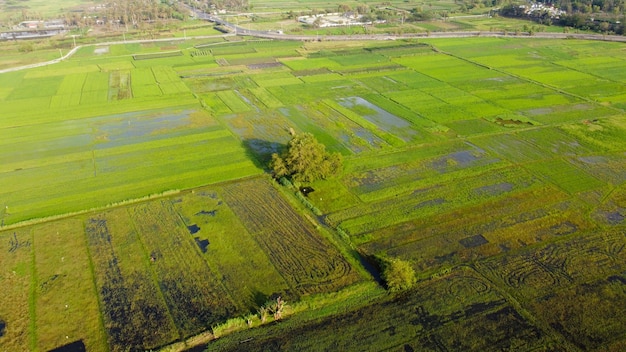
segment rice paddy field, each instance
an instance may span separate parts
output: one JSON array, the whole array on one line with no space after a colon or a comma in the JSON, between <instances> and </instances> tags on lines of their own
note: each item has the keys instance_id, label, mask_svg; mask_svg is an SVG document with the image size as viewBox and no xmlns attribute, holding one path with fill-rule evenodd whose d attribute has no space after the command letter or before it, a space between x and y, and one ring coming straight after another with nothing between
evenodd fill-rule
<instances>
[{"instance_id":1,"label":"rice paddy field","mask_svg":"<svg viewBox=\"0 0 626 352\"><path fill-rule=\"evenodd\" d=\"M281 42L230 37L196 42L86 46L69 60L53 66L0 74L0 191L1 221L0 287L6 288L0 306L0 350L52 350L64 346L84 346L89 352L156 349L207 332L218 335L216 327L233 318L250 317L260 306L279 295L292 304L294 313L283 321L229 334L205 345L210 350L254 350L622 351L626 346L626 109L626 75L623 43L515 38L427 39L416 41L354 42ZM344 168L338 177L313 183L306 199L321 215L306 211L293 195L296 190L278 186L265 175L268 159L288 142L291 131L312 133L331 151L343 154ZM415 289L389 296L371 285L377 275L366 260L377 256L407 260L419 276ZM328 299L327 304L300 303ZM261 325L251 317L247 326ZM73 213L58 219L41 219Z\"/></svg>"}]
</instances>

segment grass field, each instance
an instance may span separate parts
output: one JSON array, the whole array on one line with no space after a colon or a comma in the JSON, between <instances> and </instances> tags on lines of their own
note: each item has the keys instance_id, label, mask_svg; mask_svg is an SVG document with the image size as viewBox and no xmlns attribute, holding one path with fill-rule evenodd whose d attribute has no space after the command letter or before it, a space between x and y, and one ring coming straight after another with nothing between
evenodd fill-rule
<instances>
[{"instance_id":1,"label":"grass field","mask_svg":"<svg viewBox=\"0 0 626 352\"><path fill-rule=\"evenodd\" d=\"M0 125L0 211L6 255L0 256L0 286L9 288L0 307L0 349L52 349L68 343L82 344L90 350L156 349L208 330L220 336L234 324L241 331L207 346L215 350L235 350L246 340L246 350L362 350L366 345L378 350L558 350L618 350L625 345L624 307L624 232L626 224L626 101L622 45L602 42L500 38L370 42L211 41L205 45L141 44L111 45L105 54L84 49L76 57L55 66L0 74L0 100L4 110ZM320 211L317 215L304 210L290 189L277 187L263 175L270 157L288 142L291 131L313 133L330 150L343 154L345 166L338 177L313 183L306 202ZM399 295L382 295L382 287L361 291L369 279L362 265L371 257L401 258L413 265L419 280L416 288ZM293 315L279 323L248 330L261 323L250 315L279 295L293 305ZM79 213L50 223L39 219L74 212ZM130 200L128 205L105 207Z\"/></svg>"}]
</instances>

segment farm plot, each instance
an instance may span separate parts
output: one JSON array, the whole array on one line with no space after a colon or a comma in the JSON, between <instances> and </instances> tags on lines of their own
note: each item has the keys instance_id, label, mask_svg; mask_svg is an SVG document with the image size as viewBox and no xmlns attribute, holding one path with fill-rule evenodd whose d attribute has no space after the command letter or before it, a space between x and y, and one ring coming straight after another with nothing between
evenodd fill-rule
<instances>
[{"instance_id":1,"label":"farm plot","mask_svg":"<svg viewBox=\"0 0 626 352\"><path fill-rule=\"evenodd\" d=\"M340 98L339 104L357 113L370 122L374 124L380 129L396 136L407 142L409 142L416 138L418 133L414 131L411 124L407 121L383 109L360 97Z\"/></svg>"},{"instance_id":2,"label":"farm plot","mask_svg":"<svg viewBox=\"0 0 626 352\"><path fill-rule=\"evenodd\" d=\"M286 86L296 84L300 84L304 83L302 80L294 76L288 72L277 72L270 74L258 74L253 76L252 78L259 86L264 88Z\"/></svg>"},{"instance_id":3,"label":"farm plot","mask_svg":"<svg viewBox=\"0 0 626 352\"><path fill-rule=\"evenodd\" d=\"M386 142L389 145L398 147L404 145L405 142L399 137L383 129L379 128L379 125L385 125L389 129L397 130L397 125L411 126L408 122L391 115L392 114L387 113L381 117L380 111L370 110L364 110L368 113L373 114L368 117L362 116L360 112L356 112L347 107L343 106L340 101L328 100L329 99L322 101L331 109L333 109L364 129L369 130L371 134L375 135ZM390 118L391 121L383 122L385 117ZM411 135L410 130L406 132L409 136ZM346 103L346 105L351 105L351 103ZM377 122L375 123L369 120L373 120Z\"/></svg>"},{"instance_id":4,"label":"farm plot","mask_svg":"<svg viewBox=\"0 0 626 352\"><path fill-rule=\"evenodd\" d=\"M56 107L75 106L80 104L81 91L88 73L72 73L74 74L69 74L64 77L56 93L52 98L51 103L51 107Z\"/></svg>"},{"instance_id":5,"label":"farm plot","mask_svg":"<svg viewBox=\"0 0 626 352\"><path fill-rule=\"evenodd\" d=\"M445 102L440 99L429 94L421 90L409 90L411 91L389 92L383 95L390 100L406 107L415 113L422 119L428 119L437 123L444 123L456 120L464 120L470 118L477 118L480 116L471 113L463 107L453 105Z\"/></svg>"},{"instance_id":6,"label":"farm plot","mask_svg":"<svg viewBox=\"0 0 626 352\"><path fill-rule=\"evenodd\" d=\"M511 306L494 286L471 269L460 269L444 276L425 282L409 292L356 310L312 322L288 331L281 330L279 336L258 336L254 342L245 345L247 351L263 351L277 345L287 350L299 350L306 351L323 349L349 351L359 351L372 346L382 350L424 351L433 350L495 351L508 350L532 350L554 342L545 332ZM215 347L223 351L236 351L241 349L241 344L226 347L217 341Z\"/></svg>"},{"instance_id":7,"label":"farm plot","mask_svg":"<svg viewBox=\"0 0 626 352\"><path fill-rule=\"evenodd\" d=\"M562 159L553 159L529 164L525 166L539 177L553 183L567 192L573 194L592 190L604 187L606 184L600 180Z\"/></svg>"},{"instance_id":8,"label":"farm plot","mask_svg":"<svg viewBox=\"0 0 626 352\"><path fill-rule=\"evenodd\" d=\"M247 181L224 186L223 199L266 253L271 253L270 260L286 280L291 290L284 294L295 298L302 295L335 291L359 280L359 274L334 247L315 230L312 225L294 210L265 179L258 178Z\"/></svg>"},{"instance_id":9,"label":"farm plot","mask_svg":"<svg viewBox=\"0 0 626 352\"><path fill-rule=\"evenodd\" d=\"M341 64L329 58L303 58L293 59L284 59L279 61L289 68L294 71L302 71L316 69L314 70L325 69L329 71L333 71L341 67Z\"/></svg>"},{"instance_id":10,"label":"farm plot","mask_svg":"<svg viewBox=\"0 0 626 352\"><path fill-rule=\"evenodd\" d=\"M249 101L244 100L242 95L241 95L236 91L220 91L216 93L216 94L231 111L235 113L240 113L249 111L253 108L249 102Z\"/></svg>"},{"instance_id":11,"label":"farm plot","mask_svg":"<svg viewBox=\"0 0 626 352\"><path fill-rule=\"evenodd\" d=\"M613 109L603 106L579 103L579 104L557 105L519 111L524 115L542 124L561 124L565 122L578 123L576 122L587 121L592 116L594 120L612 116L616 113Z\"/></svg>"},{"instance_id":12,"label":"farm plot","mask_svg":"<svg viewBox=\"0 0 626 352\"><path fill-rule=\"evenodd\" d=\"M88 73L82 88L82 91L80 104L82 105L103 103L108 101L109 81L109 73L103 72L92 72Z\"/></svg>"},{"instance_id":13,"label":"farm plot","mask_svg":"<svg viewBox=\"0 0 626 352\"><path fill-rule=\"evenodd\" d=\"M304 84L298 84L283 86L268 87L269 91L286 105L296 105L305 102L314 102L326 99L333 100L339 97L361 96L370 92L368 89L345 77L340 80L336 80L320 82L312 82Z\"/></svg>"},{"instance_id":14,"label":"farm plot","mask_svg":"<svg viewBox=\"0 0 626 352\"><path fill-rule=\"evenodd\" d=\"M592 120L594 121L587 120L579 124L570 124L559 126L565 131L576 139L595 146L598 150L615 151L623 151L626 147L626 139L623 137L626 130L626 125L621 117L616 116L608 119Z\"/></svg>"},{"instance_id":15,"label":"farm plot","mask_svg":"<svg viewBox=\"0 0 626 352\"><path fill-rule=\"evenodd\" d=\"M390 256L410 261L424 278L437 271L472 260L486 258L561 236L592 228L582 217L589 209L574 205L567 201L567 195L551 187L534 187L511 193L508 197L498 198L478 204L457 208L451 211L398 224L370 235L377 240L362 245L361 249L367 253L385 253Z\"/></svg>"},{"instance_id":16,"label":"farm plot","mask_svg":"<svg viewBox=\"0 0 626 352\"><path fill-rule=\"evenodd\" d=\"M90 254L92 259L96 284L100 299L104 324L108 337L110 351L124 351L128 349L148 349L158 347L179 337L167 307L153 281L151 273L147 267L149 255L143 247L128 215L126 209L121 208L116 210L91 217L86 220L85 230ZM115 229L110 229L110 223L114 223Z\"/></svg>"},{"instance_id":17,"label":"farm plot","mask_svg":"<svg viewBox=\"0 0 626 352\"><path fill-rule=\"evenodd\" d=\"M49 76L51 77L35 78L25 78L16 84L11 92L7 97L7 100L30 99L40 97L48 97L56 94L63 80L63 76Z\"/></svg>"},{"instance_id":18,"label":"farm plot","mask_svg":"<svg viewBox=\"0 0 626 352\"><path fill-rule=\"evenodd\" d=\"M198 189L175 198L171 199L172 205L183 220L189 232L189 236L193 238L203 254L204 258L212 269L219 277L221 282L232 298L239 311L254 311L281 292L286 292L290 288L270 260L271 253L265 253L231 210L221 198L222 189L219 185L206 188Z\"/></svg>"},{"instance_id":19,"label":"farm plot","mask_svg":"<svg viewBox=\"0 0 626 352\"><path fill-rule=\"evenodd\" d=\"M297 126L300 131L308 131L316 136L317 140L326 146L326 149L333 152L339 152L345 155L350 154L349 150L333 136L328 133L325 129L324 123L318 124L320 121L315 119L310 116L315 109L302 106L297 106L295 107L287 107L279 109L279 112L290 121Z\"/></svg>"},{"instance_id":20,"label":"farm plot","mask_svg":"<svg viewBox=\"0 0 626 352\"><path fill-rule=\"evenodd\" d=\"M623 287L626 281L624 274L626 254L624 250L626 244L622 231L607 231L588 233L583 236L572 237L536 248L527 250L515 255L489 260L480 265L478 270L493 278L521 301L539 319L544 321L578 347L584 350L596 349L622 340L621 336L626 327L621 316L626 313L625 297Z\"/></svg>"},{"instance_id":21,"label":"farm plot","mask_svg":"<svg viewBox=\"0 0 626 352\"><path fill-rule=\"evenodd\" d=\"M13 210L7 221L14 222L32 217L35 211L40 217L55 211L77 211L84 205L88 208L96 206L95 201L105 204L173 189L183 189L231 178L236 178L256 174L260 171L246 155L245 147L204 110L184 107L111 115L16 128L11 138L3 139L4 153L0 153L0 158L3 162L0 177L9 188L0 191L6 204L11 206ZM81 192L96 194L103 192L102 196L86 197ZM62 197L66 202L58 202Z\"/></svg>"},{"instance_id":22,"label":"farm plot","mask_svg":"<svg viewBox=\"0 0 626 352\"><path fill-rule=\"evenodd\" d=\"M377 165L371 169L365 169L365 163L358 168L366 170L346 175L343 180L346 185L365 202L414 191L419 188L442 183L448 180L456 179L461 176L470 176L508 165L508 163L503 161L484 150L471 143L458 143L460 144L442 145L427 151L420 150L403 152L388 155L389 164L385 165L381 160L373 160ZM410 155L420 156L410 161L399 162Z\"/></svg>"},{"instance_id":23,"label":"farm plot","mask_svg":"<svg viewBox=\"0 0 626 352\"><path fill-rule=\"evenodd\" d=\"M352 78L357 80L371 89L379 93L389 92L396 91L401 91L411 89L408 85L393 78L389 72L373 72L371 73L366 73L356 74L352 75ZM414 72L404 69L403 72L407 74L410 74ZM393 74L397 74L397 72L393 72Z\"/></svg>"},{"instance_id":24,"label":"farm plot","mask_svg":"<svg viewBox=\"0 0 626 352\"><path fill-rule=\"evenodd\" d=\"M256 88L250 88L249 91L253 94L255 98L263 104L266 108L270 109L274 109L282 106L283 105L281 101L275 97L268 91L262 87Z\"/></svg>"},{"instance_id":25,"label":"farm plot","mask_svg":"<svg viewBox=\"0 0 626 352\"><path fill-rule=\"evenodd\" d=\"M3 298L0 302L0 348L9 351L17 351L32 348L35 335L31 322L34 312L32 287L35 279L35 274L32 269L34 258L33 238L30 229L24 228L17 230L3 231L0 235L0 240L2 244L0 259L0 283L2 287Z\"/></svg>"},{"instance_id":26,"label":"farm plot","mask_svg":"<svg viewBox=\"0 0 626 352\"><path fill-rule=\"evenodd\" d=\"M479 65L471 63L449 55L439 54L428 55L394 58L393 61L404 66L414 69L416 71L441 81L450 83L462 81L476 80L495 79L499 78L502 74L488 69Z\"/></svg>"},{"instance_id":27,"label":"farm plot","mask_svg":"<svg viewBox=\"0 0 626 352\"><path fill-rule=\"evenodd\" d=\"M311 131L317 136L315 137L326 146L328 150L337 151L345 155L351 152L356 154L368 151L379 150L383 148L388 148L389 144L370 130L358 124L341 113L329 105L322 102L317 104L299 105L295 107L287 107L279 109L280 113L294 123L297 127L303 131Z\"/></svg>"},{"instance_id":28,"label":"farm plot","mask_svg":"<svg viewBox=\"0 0 626 352\"><path fill-rule=\"evenodd\" d=\"M493 153L509 160L515 163L521 163L541 160L554 157L554 155L546 155L546 151L540 149L536 146L528 142L513 134L501 134L484 137L480 137L472 139L472 143Z\"/></svg>"},{"instance_id":29,"label":"farm plot","mask_svg":"<svg viewBox=\"0 0 626 352\"><path fill-rule=\"evenodd\" d=\"M555 61L555 64L564 66L571 69L580 70L596 76L602 77L609 80L618 82L626 79L622 69L624 62L623 58L612 56L594 56L592 57L580 57L567 60Z\"/></svg>"},{"instance_id":30,"label":"farm plot","mask_svg":"<svg viewBox=\"0 0 626 352\"><path fill-rule=\"evenodd\" d=\"M34 293L36 298L35 309L35 321L38 349L47 351L71 343L80 343L90 350L106 349L106 340L101 321L98 303L85 241L83 222L79 219L68 219L34 227L33 234L35 253L34 271L37 277Z\"/></svg>"},{"instance_id":31,"label":"farm plot","mask_svg":"<svg viewBox=\"0 0 626 352\"><path fill-rule=\"evenodd\" d=\"M567 156L571 157L588 155L598 151L595 146L583 140L578 140L571 136L564 133L559 129L551 127L546 128L532 129L518 132L516 135L521 139L534 145L545 152L547 156L551 154L557 156Z\"/></svg>"},{"instance_id":32,"label":"farm plot","mask_svg":"<svg viewBox=\"0 0 626 352\"><path fill-rule=\"evenodd\" d=\"M420 223L421 219L426 219L451 210L497 199L536 185L536 180L529 174L518 174L514 168L496 169L484 174L479 173L473 176L458 177L454 183L429 185L417 188L410 193L398 194L392 197L370 202L327 215L327 221L332 224L338 224L345 231L354 236L353 241L360 243L374 239L382 234L392 234L393 242L401 243L402 234L393 235L392 230L384 230L388 227L410 222Z\"/></svg>"},{"instance_id":33,"label":"farm plot","mask_svg":"<svg viewBox=\"0 0 626 352\"><path fill-rule=\"evenodd\" d=\"M109 84L109 100L116 100L127 99L132 98L131 84L130 79L130 73L127 71L114 71L110 73Z\"/></svg>"},{"instance_id":34,"label":"farm plot","mask_svg":"<svg viewBox=\"0 0 626 352\"><path fill-rule=\"evenodd\" d=\"M187 228L169 202L163 200L150 202L129 208L129 214L150 258L156 279L174 323L183 338L196 334L208 329L212 326L242 312L237 311L236 307L220 282L217 275L209 267L195 241L188 233Z\"/></svg>"},{"instance_id":35,"label":"farm plot","mask_svg":"<svg viewBox=\"0 0 626 352\"><path fill-rule=\"evenodd\" d=\"M289 129L292 123L283 116L275 112L268 113L253 113L222 116L222 118L231 130L241 139L243 144L253 156L265 166L270 159L272 154L280 151L282 145L286 145L290 138Z\"/></svg>"},{"instance_id":36,"label":"farm plot","mask_svg":"<svg viewBox=\"0 0 626 352\"><path fill-rule=\"evenodd\" d=\"M580 156L573 158L569 158L568 161L579 168L583 170L587 173L611 185L618 185L623 184L626 180L626 156L622 154L610 155L594 155Z\"/></svg>"},{"instance_id":37,"label":"farm plot","mask_svg":"<svg viewBox=\"0 0 626 352\"><path fill-rule=\"evenodd\" d=\"M131 71L131 85L133 96L138 97L149 97L158 96L162 94L162 92L159 88L156 81L153 71L149 68L137 68Z\"/></svg>"},{"instance_id":38,"label":"farm plot","mask_svg":"<svg viewBox=\"0 0 626 352\"><path fill-rule=\"evenodd\" d=\"M153 73L157 84L161 90L165 95L172 94L178 94L189 93L189 89L183 82L176 72L171 67L161 66L157 66L152 68Z\"/></svg>"}]
</instances>

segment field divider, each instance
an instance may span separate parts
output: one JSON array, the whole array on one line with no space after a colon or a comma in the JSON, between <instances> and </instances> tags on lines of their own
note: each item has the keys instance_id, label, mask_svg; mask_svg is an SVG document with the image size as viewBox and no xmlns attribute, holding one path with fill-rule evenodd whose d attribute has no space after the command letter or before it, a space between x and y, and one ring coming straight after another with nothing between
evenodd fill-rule
<instances>
[{"instance_id":1,"label":"field divider","mask_svg":"<svg viewBox=\"0 0 626 352\"><path fill-rule=\"evenodd\" d=\"M30 321L29 328L30 341L29 341L31 350L37 350L36 318L37 282L37 277L36 258L34 238L34 231L32 227L29 231L29 238L32 245L31 252L31 280L29 290L29 300L28 304Z\"/></svg>"}]
</instances>

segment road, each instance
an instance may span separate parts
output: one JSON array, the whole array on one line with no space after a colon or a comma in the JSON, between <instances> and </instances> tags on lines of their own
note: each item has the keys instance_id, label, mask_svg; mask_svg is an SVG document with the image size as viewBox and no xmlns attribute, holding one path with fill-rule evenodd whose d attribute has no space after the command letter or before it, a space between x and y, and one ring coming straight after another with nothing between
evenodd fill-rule
<instances>
[{"instance_id":1,"label":"road","mask_svg":"<svg viewBox=\"0 0 626 352\"><path fill-rule=\"evenodd\" d=\"M294 35L282 34L270 31L250 30L229 22L218 17L198 10L193 10L199 19L206 20L228 28L232 33L216 36L203 36L167 38L157 39L141 40L119 41L85 45L86 46L101 46L131 43L140 43L166 41L175 41L221 37L239 35L270 39L302 41L344 41L355 40L359 41L368 40L394 40L424 38L459 38L482 37L505 37L528 38L596 40L618 42L626 42L626 36L594 34L566 33L549 33L545 32L535 33L522 32L474 31L417 33L398 35L385 34L339 35ZM0 70L0 74L15 71L55 64L69 58L78 50L85 46L77 46L58 59L45 62Z\"/></svg>"}]
</instances>

